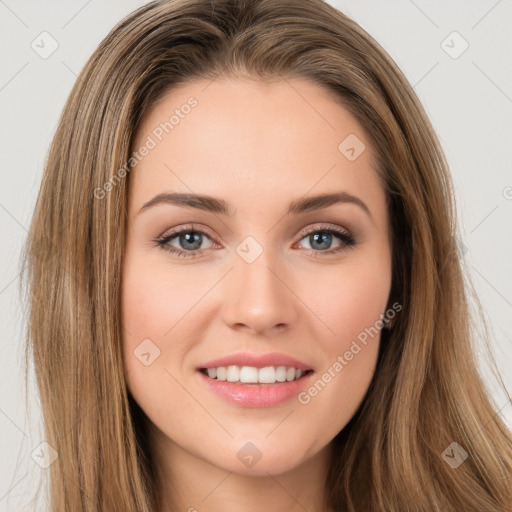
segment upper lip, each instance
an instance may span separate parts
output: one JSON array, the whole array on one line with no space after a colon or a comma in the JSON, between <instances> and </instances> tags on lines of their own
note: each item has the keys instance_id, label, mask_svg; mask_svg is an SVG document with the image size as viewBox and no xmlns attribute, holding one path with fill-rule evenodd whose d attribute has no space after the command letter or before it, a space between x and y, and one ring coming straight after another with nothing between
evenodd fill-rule
<instances>
[{"instance_id":1,"label":"upper lip","mask_svg":"<svg viewBox=\"0 0 512 512\"><path fill-rule=\"evenodd\" d=\"M198 369L214 368L219 367L224 367L232 365L241 366L247 366L261 368L272 366L276 367L281 366L291 367L305 371L312 369L310 366L295 358L281 353L274 352L262 354L257 354L245 352L228 355L221 358L209 361L200 366Z\"/></svg>"}]
</instances>

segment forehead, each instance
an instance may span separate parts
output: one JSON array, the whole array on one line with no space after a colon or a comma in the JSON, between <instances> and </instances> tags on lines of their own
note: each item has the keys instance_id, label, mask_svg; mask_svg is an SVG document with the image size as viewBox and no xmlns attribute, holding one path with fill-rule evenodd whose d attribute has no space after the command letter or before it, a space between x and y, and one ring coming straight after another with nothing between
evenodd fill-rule
<instances>
[{"instance_id":1,"label":"forehead","mask_svg":"<svg viewBox=\"0 0 512 512\"><path fill-rule=\"evenodd\" d=\"M309 191L320 193L337 189L348 189L352 192L365 195L369 201L382 198L370 140L355 118L335 100L331 92L309 81L295 78L265 83L243 80L216 79L212 81L200 80L187 83L169 91L145 114L134 139L133 152L145 147L150 147L135 166L130 178L133 182L134 200L139 203L152 194L164 191L178 191L230 196L236 201L236 193L251 192L258 195L282 191L293 197L301 197Z\"/></svg>"},{"instance_id":2,"label":"forehead","mask_svg":"<svg viewBox=\"0 0 512 512\"><path fill-rule=\"evenodd\" d=\"M181 84L165 93L144 115L135 138L135 147L143 144L145 136L151 134L159 141L172 133L173 138L187 137L191 131L199 144L208 140L232 142L234 138L241 141L244 136L251 136L251 140L270 143L279 135L280 141L302 141L307 138L324 139L326 145L334 143L346 132L357 134L360 139L365 139L366 135L357 121L341 104L332 91L301 78L286 79L269 82L257 82L246 79L217 79L210 81L200 79ZM232 129L240 129L235 135Z\"/></svg>"}]
</instances>

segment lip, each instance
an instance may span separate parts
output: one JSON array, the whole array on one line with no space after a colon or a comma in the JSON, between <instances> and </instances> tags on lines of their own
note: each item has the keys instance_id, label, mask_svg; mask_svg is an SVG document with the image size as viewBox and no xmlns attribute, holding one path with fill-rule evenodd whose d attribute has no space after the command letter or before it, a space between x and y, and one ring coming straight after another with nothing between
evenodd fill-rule
<instances>
[{"instance_id":1,"label":"lip","mask_svg":"<svg viewBox=\"0 0 512 512\"><path fill-rule=\"evenodd\" d=\"M274 352L263 354L245 353L240 353L234 354L207 362L197 368L198 370L203 369L234 365L239 366L249 366L258 368L262 368L270 366L282 366L291 367L305 371L314 369L312 367L297 359L281 353Z\"/></svg>"},{"instance_id":2,"label":"lip","mask_svg":"<svg viewBox=\"0 0 512 512\"><path fill-rule=\"evenodd\" d=\"M198 370L196 373L203 384L211 391L219 397L236 406L250 408L266 408L276 406L298 395L310 382L315 373L313 372L304 375L297 380L284 382L277 382L273 384L259 384L251 383L246 384L234 383L213 379Z\"/></svg>"}]
</instances>

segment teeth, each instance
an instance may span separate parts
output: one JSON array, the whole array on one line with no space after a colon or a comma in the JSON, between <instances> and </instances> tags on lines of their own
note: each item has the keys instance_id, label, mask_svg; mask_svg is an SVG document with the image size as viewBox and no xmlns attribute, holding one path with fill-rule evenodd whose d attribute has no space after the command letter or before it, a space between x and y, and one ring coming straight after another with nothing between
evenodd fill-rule
<instances>
[{"instance_id":1,"label":"teeth","mask_svg":"<svg viewBox=\"0 0 512 512\"><path fill-rule=\"evenodd\" d=\"M258 381L258 369L254 367L249 367L245 366L240 369L240 381L243 383L257 383Z\"/></svg>"},{"instance_id":2,"label":"teeth","mask_svg":"<svg viewBox=\"0 0 512 512\"><path fill-rule=\"evenodd\" d=\"M278 366L276 370L276 380L279 382L285 382L286 380L286 367L282 366Z\"/></svg>"},{"instance_id":3,"label":"teeth","mask_svg":"<svg viewBox=\"0 0 512 512\"><path fill-rule=\"evenodd\" d=\"M260 368L258 371L258 379L259 383L275 383L276 381L276 371L274 367L263 367L265 368Z\"/></svg>"},{"instance_id":4,"label":"teeth","mask_svg":"<svg viewBox=\"0 0 512 512\"><path fill-rule=\"evenodd\" d=\"M225 379L229 382L236 382L241 379L240 378L240 368L237 366L228 366L227 369L227 379Z\"/></svg>"},{"instance_id":5,"label":"teeth","mask_svg":"<svg viewBox=\"0 0 512 512\"><path fill-rule=\"evenodd\" d=\"M210 378L230 382L272 384L276 382L283 382L297 380L305 373L302 370L291 367L280 366L276 367L271 366L262 368L244 366L240 367L235 365L224 367L208 368L207 373Z\"/></svg>"}]
</instances>

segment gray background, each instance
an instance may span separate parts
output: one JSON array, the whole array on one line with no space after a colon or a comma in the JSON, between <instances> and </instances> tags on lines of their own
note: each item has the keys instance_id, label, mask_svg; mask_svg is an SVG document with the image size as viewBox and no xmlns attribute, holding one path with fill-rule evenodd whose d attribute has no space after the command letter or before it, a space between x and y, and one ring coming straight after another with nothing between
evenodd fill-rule
<instances>
[{"instance_id":1,"label":"gray background","mask_svg":"<svg viewBox=\"0 0 512 512\"><path fill-rule=\"evenodd\" d=\"M507 389L512 393L512 299L511 282L512 240L511 236L512 184L511 174L512 108L512 4L510 0L455 1L397 0L382 2L378 1L347 0L329 2L358 21L387 51L405 73L424 105L440 138L454 177L460 226L460 249L488 319L496 358ZM46 471L35 462L43 436L38 396L32 380L29 389L29 404L25 403L25 386L21 377L23 328L22 309L18 295L19 253L26 235L40 182L44 160L63 105L80 70L101 40L118 21L146 1L28 1L0 0L1 73L0 78L0 141L1 145L0 228L1 232L0 321L2 332L0 367L0 511L24 510L40 476ZM478 360L500 415L512 426L512 406L491 377L483 353L479 349ZM49 51L52 37L59 46L48 58L43 58L30 46L39 44L38 52ZM470 46L458 56L465 44ZM45 30L51 36L39 36Z\"/></svg>"}]
</instances>

